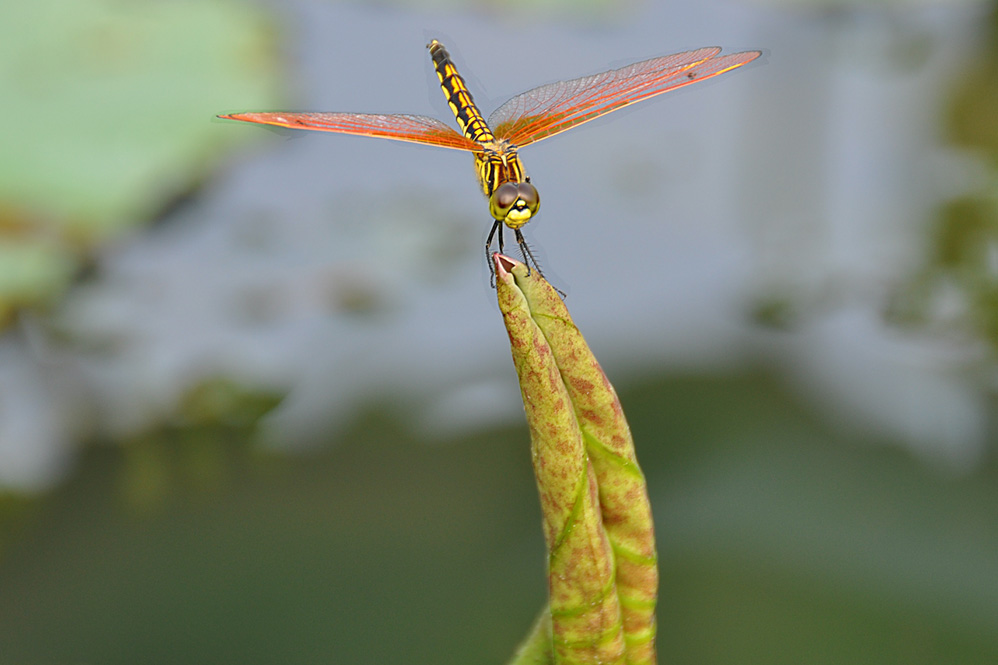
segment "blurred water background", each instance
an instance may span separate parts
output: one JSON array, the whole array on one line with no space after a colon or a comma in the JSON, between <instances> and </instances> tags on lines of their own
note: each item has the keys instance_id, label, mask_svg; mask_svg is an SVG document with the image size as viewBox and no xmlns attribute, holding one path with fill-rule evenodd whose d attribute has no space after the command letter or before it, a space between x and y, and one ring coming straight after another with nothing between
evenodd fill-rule
<instances>
[{"instance_id":1,"label":"blurred water background","mask_svg":"<svg viewBox=\"0 0 998 665\"><path fill-rule=\"evenodd\" d=\"M451 120L424 47L431 37L445 42L485 113L527 88L704 45L766 51L754 65L624 110L521 152L543 200L540 216L524 230L623 399L653 499L661 559L660 658L674 663L998 663L998 491L995 480L998 313L998 16L994 2L418 2L43 0L0 8L0 483L0 663L505 662L545 601L544 554L520 397L481 249L491 221L466 154L357 137L271 131L212 119L216 113L268 109L414 113Z\"/></svg>"}]
</instances>

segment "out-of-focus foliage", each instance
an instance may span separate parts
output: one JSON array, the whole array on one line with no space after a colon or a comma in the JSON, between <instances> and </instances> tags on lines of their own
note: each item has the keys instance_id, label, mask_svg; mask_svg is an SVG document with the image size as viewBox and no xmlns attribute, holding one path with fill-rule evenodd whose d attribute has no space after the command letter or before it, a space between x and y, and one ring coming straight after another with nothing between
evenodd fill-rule
<instances>
[{"instance_id":1,"label":"out-of-focus foliage","mask_svg":"<svg viewBox=\"0 0 998 665\"><path fill-rule=\"evenodd\" d=\"M998 96L998 11L992 11L989 42L974 60L973 66L967 69L955 92L950 118L949 133L954 142L969 148L986 151L994 165L998 167Z\"/></svg>"},{"instance_id":2,"label":"out-of-focus foliage","mask_svg":"<svg viewBox=\"0 0 998 665\"><path fill-rule=\"evenodd\" d=\"M229 379L216 378L201 382L188 392L179 406L174 422L136 437L123 447L125 472L120 477L121 490L127 505L140 512L158 508L178 489L191 489L211 492L227 485L226 479L233 471L232 458L224 452L226 447L242 447L256 440L259 420L280 403L281 395L245 387Z\"/></svg>"},{"instance_id":3,"label":"out-of-focus foliage","mask_svg":"<svg viewBox=\"0 0 998 665\"><path fill-rule=\"evenodd\" d=\"M895 313L903 318L955 327L986 341L993 350L998 350L998 10L992 13L990 42L965 73L953 90L947 130L954 143L983 158L989 174L981 188L965 196L950 201L943 207L929 236L929 254L925 268L896 304Z\"/></svg>"},{"instance_id":4,"label":"out-of-focus foliage","mask_svg":"<svg viewBox=\"0 0 998 665\"><path fill-rule=\"evenodd\" d=\"M198 183L226 143L237 139L237 133L223 132L212 121L214 114L234 107L274 105L276 72L271 34L262 17L246 4L215 0L167 2L88 0L40 0L26 3L6 3L0 21L0 195L0 325L15 307L41 303L55 296L80 263L80 257L97 244L144 221Z\"/></svg>"},{"instance_id":5,"label":"out-of-focus foliage","mask_svg":"<svg viewBox=\"0 0 998 665\"><path fill-rule=\"evenodd\" d=\"M9 320L18 306L44 303L60 290L72 273L73 259L71 251L57 242L48 242L37 234L43 225L36 227L29 217L19 215L11 211L0 211L0 329Z\"/></svg>"},{"instance_id":6,"label":"out-of-focus foliage","mask_svg":"<svg viewBox=\"0 0 998 665\"><path fill-rule=\"evenodd\" d=\"M182 663L494 663L504 663L544 602L545 552L524 426L429 446L420 444L386 401L385 408L362 414L337 442L308 456L271 456L245 444L246 429L219 426L160 431L131 446L92 447L82 455L78 471L49 497L31 507L0 504L18 523L4 522L0 537L16 528L18 537L0 544L0 651L7 662ZM807 412L779 380L747 374L739 377L676 377L621 391L655 508L662 576L659 638L661 662L754 665L778 663L964 665L998 662L996 559L998 486L994 466L966 476L936 474L906 453L857 438L844 441ZM161 489L143 487L138 467Z\"/></svg>"}]
</instances>

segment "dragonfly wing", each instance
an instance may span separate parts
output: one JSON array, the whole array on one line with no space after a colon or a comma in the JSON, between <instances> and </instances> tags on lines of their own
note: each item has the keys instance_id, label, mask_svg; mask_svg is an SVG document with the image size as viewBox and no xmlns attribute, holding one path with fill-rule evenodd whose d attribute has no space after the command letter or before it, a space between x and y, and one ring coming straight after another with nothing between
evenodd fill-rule
<instances>
[{"instance_id":1,"label":"dragonfly wing","mask_svg":"<svg viewBox=\"0 0 998 665\"><path fill-rule=\"evenodd\" d=\"M342 113L274 112L249 112L222 115L221 118L289 128L367 136L398 140L468 151L480 151L481 146L437 119L418 115L389 115Z\"/></svg>"},{"instance_id":2,"label":"dragonfly wing","mask_svg":"<svg viewBox=\"0 0 998 665\"><path fill-rule=\"evenodd\" d=\"M496 136L521 147L559 133L633 103L722 73L743 65L759 57L759 51L720 55L721 48L708 47L644 61L598 74L542 86L516 96L497 109L488 120Z\"/></svg>"}]
</instances>

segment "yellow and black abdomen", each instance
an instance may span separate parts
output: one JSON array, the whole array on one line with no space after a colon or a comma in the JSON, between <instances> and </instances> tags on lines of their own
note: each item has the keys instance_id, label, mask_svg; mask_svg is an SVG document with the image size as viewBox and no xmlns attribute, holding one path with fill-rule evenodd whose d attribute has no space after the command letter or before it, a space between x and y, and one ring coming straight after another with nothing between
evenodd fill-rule
<instances>
[{"instance_id":1,"label":"yellow and black abdomen","mask_svg":"<svg viewBox=\"0 0 998 665\"><path fill-rule=\"evenodd\" d=\"M490 203L490 212L495 220L513 229L518 229L529 221L539 207L539 195L534 187L525 176L522 165L516 153L516 147L503 140L497 140L475 103L470 92L443 45L435 39L428 46L440 84L450 107L465 137L478 144L482 150L473 152L477 172L483 191Z\"/></svg>"},{"instance_id":2,"label":"yellow and black abdomen","mask_svg":"<svg viewBox=\"0 0 998 665\"><path fill-rule=\"evenodd\" d=\"M475 103L463 79L457 70L444 46L436 40L432 40L428 46L441 87L452 111L464 135L471 140L480 143L488 143L494 141L495 137Z\"/></svg>"}]
</instances>

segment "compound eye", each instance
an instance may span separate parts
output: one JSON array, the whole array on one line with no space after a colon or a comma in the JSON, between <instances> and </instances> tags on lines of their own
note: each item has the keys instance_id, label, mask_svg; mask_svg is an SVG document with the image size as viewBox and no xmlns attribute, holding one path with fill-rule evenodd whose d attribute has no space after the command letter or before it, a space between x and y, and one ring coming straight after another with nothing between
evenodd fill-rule
<instances>
[{"instance_id":1,"label":"compound eye","mask_svg":"<svg viewBox=\"0 0 998 665\"><path fill-rule=\"evenodd\" d=\"M517 200L520 194L519 194L517 185L512 183L505 183L498 188L493 194L493 202L496 207L503 210L507 209L513 206Z\"/></svg>"},{"instance_id":2,"label":"compound eye","mask_svg":"<svg viewBox=\"0 0 998 665\"><path fill-rule=\"evenodd\" d=\"M495 220L504 221L508 213L515 204L519 197L517 185L513 183L505 183L494 191L490 199L490 211Z\"/></svg>"},{"instance_id":3,"label":"compound eye","mask_svg":"<svg viewBox=\"0 0 998 665\"><path fill-rule=\"evenodd\" d=\"M518 184L517 190L519 199L521 199L526 208L535 213L539 205L539 193L533 185L527 182L523 182Z\"/></svg>"}]
</instances>

